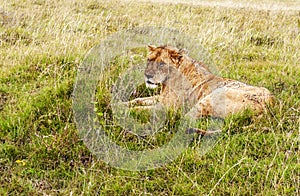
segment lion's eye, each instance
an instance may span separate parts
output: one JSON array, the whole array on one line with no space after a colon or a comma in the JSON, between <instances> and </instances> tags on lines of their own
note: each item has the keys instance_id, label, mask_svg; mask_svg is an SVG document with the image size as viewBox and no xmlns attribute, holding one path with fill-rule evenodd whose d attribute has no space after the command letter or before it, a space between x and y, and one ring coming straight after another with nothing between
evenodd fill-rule
<instances>
[{"instance_id":1,"label":"lion's eye","mask_svg":"<svg viewBox=\"0 0 300 196\"><path fill-rule=\"evenodd\" d=\"M163 62L159 62L158 65L160 67L164 66L166 64Z\"/></svg>"}]
</instances>

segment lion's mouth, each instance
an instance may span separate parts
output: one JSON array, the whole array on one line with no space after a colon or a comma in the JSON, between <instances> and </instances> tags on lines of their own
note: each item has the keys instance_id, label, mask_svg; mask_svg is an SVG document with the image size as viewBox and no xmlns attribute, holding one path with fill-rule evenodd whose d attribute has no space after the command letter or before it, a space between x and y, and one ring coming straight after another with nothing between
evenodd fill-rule
<instances>
[{"instance_id":1,"label":"lion's mouth","mask_svg":"<svg viewBox=\"0 0 300 196\"><path fill-rule=\"evenodd\" d=\"M152 82L149 80L146 81L146 82L151 85L159 85L156 83Z\"/></svg>"},{"instance_id":2,"label":"lion's mouth","mask_svg":"<svg viewBox=\"0 0 300 196\"><path fill-rule=\"evenodd\" d=\"M155 83L148 79L146 81L146 87L149 88L157 88L159 84L160 83Z\"/></svg>"}]
</instances>

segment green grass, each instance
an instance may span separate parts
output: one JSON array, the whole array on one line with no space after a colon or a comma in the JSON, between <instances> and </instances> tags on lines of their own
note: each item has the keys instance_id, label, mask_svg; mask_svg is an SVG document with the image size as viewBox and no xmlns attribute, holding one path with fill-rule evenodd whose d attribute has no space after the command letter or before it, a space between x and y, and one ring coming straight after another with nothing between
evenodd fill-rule
<instances>
[{"instance_id":1,"label":"green grass","mask_svg":"<svg viewBox=\"0 0 300 196\"><path fill-rule=\"evenodd\" d=\"M216 8L175 4L125 3L114 1L75 1L39 0L35 1L13 0L4 3L0 9L0 188L0 195L97 195L206 195L300 195L300 188L300 137L300 71L299 67L300 51L300 40L299 11L259 11L251 9ZM197 150L199 138L183 154L170 164L158 169L147 171L133 172L114 169L91 154L80 138L76 129L72 111L72 93L77 69L89 50L114 32L125 29L145 25L171 27L198 38L211 55L222 76L235 79L251 84L265 87L274 93L277 101L274 107L261 117L249 116L246 113L230 117L225 122L224 133L212 150L202 157ZM104 109L110 98L109 91L98 91L99 109ZM107 77L116 78L119 70L112 70ZM124 138L123 132L119 131L120 137ZM118 61L112 63L118 67Z\"/></svg>"}]
</instances>

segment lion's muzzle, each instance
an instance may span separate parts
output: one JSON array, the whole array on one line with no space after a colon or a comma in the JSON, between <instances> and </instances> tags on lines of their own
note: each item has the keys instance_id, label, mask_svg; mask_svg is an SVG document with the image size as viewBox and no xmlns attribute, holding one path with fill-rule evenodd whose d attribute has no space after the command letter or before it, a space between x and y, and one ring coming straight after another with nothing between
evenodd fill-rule
<instances>
[{"instance_id":1,"label":"lion's muzzle","mask_svg":"<svg viewBox=\"0 0 300 196\"><path fill-rule=\"evenodd\" d=\"M145 77L145 83L147 88L152 88L153 89L158 87L158 83L156 83L150 78Z\"/></svg>"}]
</instances>

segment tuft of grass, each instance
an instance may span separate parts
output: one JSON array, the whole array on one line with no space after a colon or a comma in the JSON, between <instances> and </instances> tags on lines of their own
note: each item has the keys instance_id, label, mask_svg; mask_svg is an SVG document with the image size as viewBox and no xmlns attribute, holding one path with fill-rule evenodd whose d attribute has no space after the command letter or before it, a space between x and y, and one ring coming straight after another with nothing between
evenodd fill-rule
<instances>
[{"instance_id":1,"label":"tuft of grass","mask_svg":"<svg viewBox=\"0 0 300 196\"><path fill-rule=\"evenodd\" d=\"M299 11L274 11L219 7L219 8L182 4L167 4L115 1L90 0L86 1L79 0L71 1L46 0L30 1L11 0L4 3L0 9L0 195L142 195L294 195L300 195L300 156L299 152L300 102L300 71L299 67L300 51ZM77 69L89 50L114 32L138 26L158 26L175 28L184 33L198 38L199 42L209 51L220 75L254 85L266 87L273 92L277 100L275 105L271 107L260 117L254 116L247 111L227 118L223 128L224 132L210 151L203 156L199 150L201 146L201 138L195 138L188 149L172 163L154 170L134 172L119 170L110 166L99 160L91 153L79 136L76 128L71 107L73 87ZM96 93L97 101L96 106L100 124L113 124L110 102L112 85L127 68L143 61L146 56L146 49L135 49L125 55L116 57L104 76L99 76L100 82ZM106 130L110 137L119 144L137 150L159 146L170 140L178 120L171 110L166 122L166 128L153 137L140 138L128 133L116 125ZM142 83L131 96L131 98L158 93L147 90ZM206 126L205 118L200 124Z\"/></svg>"}]
</instances>

